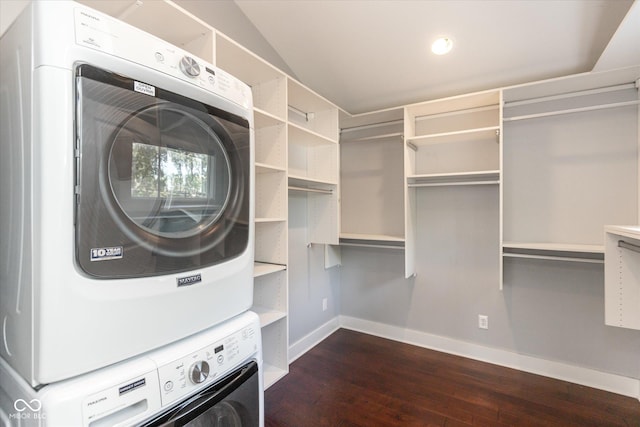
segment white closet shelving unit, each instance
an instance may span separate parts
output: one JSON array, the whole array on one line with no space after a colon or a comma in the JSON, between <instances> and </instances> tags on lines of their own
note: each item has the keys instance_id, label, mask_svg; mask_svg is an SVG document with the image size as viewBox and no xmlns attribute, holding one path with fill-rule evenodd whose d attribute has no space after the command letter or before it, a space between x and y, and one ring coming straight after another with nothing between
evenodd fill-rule
<instances>
[{"instance_id":1,"label":"white closet shelving unit","mask_svg":"<svg viewBox=\"0 0 640 427\"><path fill-rule=\"evenodd\" d=\"M462 186L466 187L492 185L499 186L501 177L500 155L501 115L501 91L495 90L409 105L404 108L405 202L405 235L406 239L405 264L405 276L409 277L415 274L416 231L417 221L416 215L417 191L422 188L449 186ZM499 207L495 206L496 215Z\"/></svg>"},{"instance_id":2,"label":"white closet shelving unit","mask_svg":"<svg viewBox=\"0 0 640 427\"><path fill-rule=\"evenodd\" d=\"M356 115L341 114L340 156L341 160L340 179L342 192L340 246L358 246L388 249L404 249L404 239L403 144L403 108L397 108Z\"/></svg>"},{"instance_id":3,"label":"white closet shelving unit","mask_svg":"<svg viewBox=\"0 0 640 427\"><path fill-rule=\"evenodd\" d=\"M287 80L286 75L224 35L218 33L216 39L217 54L216 65L248 84L252 90L254 105L255 149L255 254L254 277L254 303L252 310L259 315L262 329L265 386L269 387L288 372L288 236L287 153Z\"/></svg>"},{"instance_id":4,"label":"white closet shelving unit","mask_svg":"<svg viewBox=\"0 0 640 427\"><path fill-rule=\"evenodd\" d=\"M317 244L338 244L339 226L339 201L340 197L339 176L338 110L336 106L289 77L287 81L288 95L288 186L291 196L307 197L308 217L308 243Z\"/></svg>"},{"instance_id":5,"label":"white closet shelving unit","mask_svg":"<svg viewBox=\"0 0 640 427\"><path fill-rule=\"evenodd\" d=\"M606 226L605 231L605 249L606 253L605 270L605 321L607 325L640 330L640 282L638 278L640 274L640 226Z\"/></svg>"},{"instance_id":6,"label":"white closet shelving unit","mask_svg":"<svg viewBox=\"0 0 640 427\"><path fill-rule=\"evenodd\" d=\"M504 89L504 113L503 122L502 251L504 258L532 258L550 261L604 263L604 225L609 224L635 224L638 220L639 187L638 182L638 96L637 81L640 76L638 67L617 71L585 74L523 85Z\"/></svg>"},{"instance_id":7,"label":"white closet shelving unit","mask_svg":"<svg viewBox=\"0 0 640 427\"><path fill-rule=\"evenodd\" d=\"M254 310L260 317L262 331L265 387L269 387L288 372L288 261L288 192L309 195L308 212L311 242L337 244L339 225L339 189L338 108L195 16L168 0L141 2L133 0L110 1L84 0L83 3L150 33L228 72L248 84L252 90L254 105L255 149L255 221Z\"/></svg>"}]
</instances>

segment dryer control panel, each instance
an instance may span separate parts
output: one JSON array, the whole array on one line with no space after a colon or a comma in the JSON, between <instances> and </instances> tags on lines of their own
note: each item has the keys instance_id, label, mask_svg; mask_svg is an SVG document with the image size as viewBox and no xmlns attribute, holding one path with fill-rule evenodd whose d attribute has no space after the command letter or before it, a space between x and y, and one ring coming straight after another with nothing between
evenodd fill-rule
<instances>
[{"instance_id":1,"label":"dryer control panel","mask_svg":"<svg viewBox=\"0 0 640 427\"><path fill-rule=\"evenodd\" d=\"M250 88L238 79L225 72L179 48L119 20L84 6L78 5L75 10L75 40L77 45L96 50L142 65L195 85L219 95L236 103L245 108L252 108L252 96Z\"/></svg>"},{"instance_id":2,"label":"dryer control panel","mask_svg":"<svg viewBox=\"0 0 640 427\"><path fill-rule=\"evenodd\" d=\"M250 325L212 344L206 346L196 351L167 363L159 364L158 373L160 384L162 405L165 406L213 381L216 381L243 363L258 351L260 335L255 325Z\"/></svg>"}]
</instances>

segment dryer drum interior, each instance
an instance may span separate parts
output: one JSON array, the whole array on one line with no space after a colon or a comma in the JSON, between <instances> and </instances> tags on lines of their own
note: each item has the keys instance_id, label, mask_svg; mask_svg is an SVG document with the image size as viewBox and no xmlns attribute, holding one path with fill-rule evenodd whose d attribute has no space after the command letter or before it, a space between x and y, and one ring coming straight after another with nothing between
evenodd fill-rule
<instances>
[{"instance_id":1,"label":"dryer drum interior","mask_svg":"<svg viewBox=\"0 0 640 427\"><path fill-rule=\"evenodd\" d=\"M133 277L149 276L189 270L222 262L238 256L246 250L249 236L250 152L249 124L247 120L207 104L113 73L83 63L76 70L77 105L76 110L77 161L76 168L76 258L81 270L96 278Z\"/></svg>"}]
</instances>

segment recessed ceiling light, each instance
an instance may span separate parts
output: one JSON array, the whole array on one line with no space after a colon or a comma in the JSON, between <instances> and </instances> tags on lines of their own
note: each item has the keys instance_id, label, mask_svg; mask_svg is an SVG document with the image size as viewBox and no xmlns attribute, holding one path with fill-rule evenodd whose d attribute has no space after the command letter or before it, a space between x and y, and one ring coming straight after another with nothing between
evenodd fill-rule
<instances>
[{"instance_id":1,"label":"recessed ceiling light","mask_svg":"<svg viewBox=\"0 0 640 427\"><path fill-rule=\"evenodd\" d=\"M443 55L449 52L452 48L453 43L451 39L446 37L441 37L434 41L431 47L432 53L439 55Z\"/></svg>"}]
</instances>

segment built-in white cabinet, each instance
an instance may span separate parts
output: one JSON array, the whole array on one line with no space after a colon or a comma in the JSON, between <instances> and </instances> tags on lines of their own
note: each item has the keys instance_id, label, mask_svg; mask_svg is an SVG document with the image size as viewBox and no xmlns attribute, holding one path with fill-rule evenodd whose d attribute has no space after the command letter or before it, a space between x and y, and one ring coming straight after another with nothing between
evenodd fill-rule
<instances>
[{"instance_id":1,"label":"built-in white cabinet","mask_svg":"<svg viewBox=\"0 0 640 427\"><path fill-rule=\"evenodd\" d=\"M640 226L606 226L605 233L605 321L607 325L640 330Z\"/></svg>"}]
</instances>

